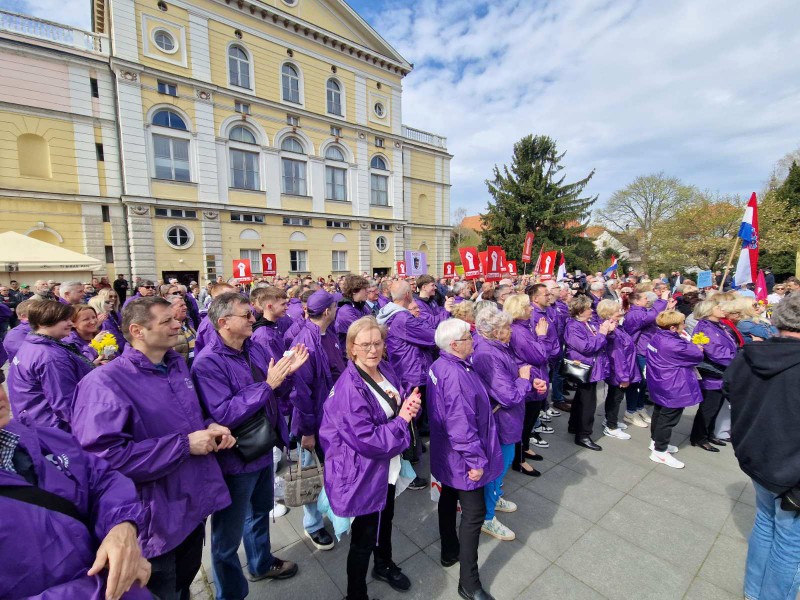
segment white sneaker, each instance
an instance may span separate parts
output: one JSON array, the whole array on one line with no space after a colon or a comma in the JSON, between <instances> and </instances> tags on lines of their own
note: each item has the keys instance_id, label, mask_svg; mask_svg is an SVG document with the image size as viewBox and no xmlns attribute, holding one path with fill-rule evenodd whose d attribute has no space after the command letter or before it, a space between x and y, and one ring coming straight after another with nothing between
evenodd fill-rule
<instances>
[{"instance_id":1,"label":"white sneaker","mask_svg":"<svg viewBox=\"0 0 800 600\"><path fill-rule=\"evenodd\" d=\"M631 435L624 432L619 428L615 429L609 429L608 427L604 427L603 432L605 436L616 438L622 440L627 440L631 439Z\"/></svg>"},{"instance_id":2,"label":"white sneaker","mask_svg":"<svg viewBox=\"0 0 800 600\"><path fill-rule=\"evenodd\" d=\"M645 408L643 408L636 412L646 424L651 424L651 418L649 414Z\"/></svg>"},{"instance_id":3,"label":"white sneaker","mask_svg":"<svg viewBox=\"0 0 800 600\"><path fill-rule=\"evenodd\" d=\"M625 430L628 428L628 425L622 422L618 421L617 426L618 429ZM608 424L606 419L603 419L603 426L607 428L607 424Z\"/></svg>"},{"instance_id":4,"label":"white sneaker","mask_svg":"<svg viewBox=\"0 0 800 600\"><path fill-rule=\"evenodd\" d=\"M685 467L684 463L675 458L668 452L662 452L652 451L649 457L651 461L658 463L663 464L669 467L680 469Z\"/></svg>"},{"instance_id":5,"label":"white sneaker","mask_svg":"<svg viewBox=\"0 0 800 600\"><path fill-rule=\"evenodd\" d=\"M637 427L646 428L650 426L642 418L639 413L635 413L631 414L626 412L623 418L624 422L628 423Z\"/></svg>"},{"instance_id":6,"label":"white sneaker","mask_svg":"<svg viewBox=\"0 0 800 600\"><path fill-rule=\"evenodd\" d=\"M546 412L548 416L553 417L557 417L561 416L561 412L553 408L549 408Z\"/></svg>"},{"instance_id":7,"label":"white sneaker","mask_svg":"<svg viewBox=\"0 0 800 600\"><path fill-rule=\"evenodd\" d=\"M281 503L275 503L273 510L271 510L269 514L270 518L278 518L286 515L289 511L288 507Z\"/></svg>"},{"instance_id":8,"label":"white sneaker","mask_svg":"<svg viewBox=\"0 0 800 600\"><path fill-rule=\"evenodd\" d=\"M535 427L533 431L534 433L543 434L553 434L554 432L554 428L544 424L543 424L538 427Z\"/></svg>"},{"instance_id":9,"label":"white sneaker","mask_svg":"<svg viewBox=\"0 0 800 600\"><path fill-rule=\"evenodd\" d=\"M504 497L500 497L497 502L495 506L495 510L500 512L511 513L517 511L517 506L514 502L506 500Z\"/></svg>"},{"instance_id":10,"label":"white sneaker","mask_svg":"<svg viewBox=\"0 0 800 600\"><path fill-rule=\"evenodd\" d=\"M667 449L666 452L673 454L677 453L680 449L678 447L670 444ZM654 442L652 439L649 445L649 449L652 451L655 451L655 447Z\"/></svg>"},{"instance_id":11,"label":"white sneaker","mask_svg":"<svg viewBox=\"0 0 800 600\"><path fill-rule=\"evenodd\" d=\"M515 533L509 529L498 521L496 517L491 520L485 520L481 529L482 532L502 541L511 541L515 539Z\"/></svg>"}]
</instances>

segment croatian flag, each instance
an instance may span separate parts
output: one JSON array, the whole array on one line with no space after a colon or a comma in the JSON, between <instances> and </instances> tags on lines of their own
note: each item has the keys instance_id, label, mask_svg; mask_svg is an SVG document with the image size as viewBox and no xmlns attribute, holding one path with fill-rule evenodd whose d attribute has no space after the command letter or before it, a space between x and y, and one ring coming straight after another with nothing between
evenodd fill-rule
<instances>
[{"instance_id":1,"label":"croatian flag","mask_svg":"<svg viewBox=\"0 0 800 600\"><path fill-rule=\"evenodd\" d=\"M616 271L618 267L617 258L613 254L611 258L611 263L609 267L604 271L604 277L609 278L616 277Z\"/></svg>"},{"instance_id":2,"label":"croatian flag","mask_svg":"<svg viewBox=\"0 0 800 600\"><path fill-rule=\"evenodd\" d=\"M758 219L756 192L753 192L746 208L742 222L739 229L738 236L742 241L742 246L734 277L737 286L755 282L758 274L758 256L759 242Z\"/></svg>"},{"instance_id":3,"label":"croatian flag","mask_svg":"<svg viewBox=\"0 0 800 600\"><path fill-rule=\"evenodd\" d=\"M566 279L566 267L564 254L562 249L557 272L556 281L562 281Z\"/></svg>"}]
</instances>

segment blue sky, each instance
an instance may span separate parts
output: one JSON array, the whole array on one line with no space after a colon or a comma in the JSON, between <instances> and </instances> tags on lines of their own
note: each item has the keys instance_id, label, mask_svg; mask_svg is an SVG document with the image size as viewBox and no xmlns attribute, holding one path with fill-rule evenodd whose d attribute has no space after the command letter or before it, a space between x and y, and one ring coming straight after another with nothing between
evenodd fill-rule
<instances>
[{"instance_id":1,"label":"blue sky","mask_svg":"<svg viewBox=\"0 0 800 600\"><path fill-rule=\"evenodd\" d=\"M495 0L489 3L472 0L350 0L350 4L416 67L404 81L403 119L405 124L447 136L449 151L455 155L451 168L453 209L463 205L471 215L484 209L488 198L484 181L491 176L493 165L509 162L513 143L528 133L551 135L567 153L565 162L567 180L581 178L594 168L597 172L587 192L600 195L599 204L639 175L662 171L702 188L745 196L762 189L776 161L800 146L800 14L796 0L763 0L759 2L720 0L568 0ZM0 0L0 7L88 27L88 0Z\"/></svg>"}]
</instances>

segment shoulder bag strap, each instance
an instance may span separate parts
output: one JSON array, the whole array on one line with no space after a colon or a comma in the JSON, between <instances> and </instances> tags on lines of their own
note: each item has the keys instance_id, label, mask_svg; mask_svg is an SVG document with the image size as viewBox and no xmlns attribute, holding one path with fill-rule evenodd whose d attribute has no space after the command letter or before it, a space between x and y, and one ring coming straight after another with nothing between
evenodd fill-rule
<instances>
[{"instance_id":1,"label":"shoulder bag strap","mask_svg":"<svg viewBox=\"0 0 800 600\"><path fill-rule=\"evenodd\" d=\"M50 492L39 487L30 485L16 486L5 485L0 487L0 497L5 497L66 515L80 522L88 528L88 525L74 504L68 500L56 494Z\"/></svg>"},{"instance_id":2,"label":"shoulder bag strap","mask_svg":"<svg viewBox=\"0 0 800 600\"><path fill-rule=\"evenodd\" d=\"M388 403L396 417L399 413L399 408L397 402L382 388L376 383L372 377L356 365L354 365L359 373L366 383L376 391L376 393Z\"/></svg>"}]
</instances>

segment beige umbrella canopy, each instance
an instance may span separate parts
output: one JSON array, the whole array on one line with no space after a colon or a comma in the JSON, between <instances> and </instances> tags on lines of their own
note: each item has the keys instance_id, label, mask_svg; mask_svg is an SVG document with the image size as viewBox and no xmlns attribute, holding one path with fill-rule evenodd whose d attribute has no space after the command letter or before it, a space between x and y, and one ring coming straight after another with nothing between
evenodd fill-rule
<instances>
[{"instance_id":1,"label":"beige umbrella canopy","mask_svg":"<svg viewBox=\"0 0 800 600\"><path fill-rule=\"evenodd\" d=\"M104 266L100 260L14 232L9 231L0 234L0 273L4 274L3 280L7 277L21 279L16 277L17 273L30 276L47 275L55 279L57 274L74 273L79 280L78 273L90 274L94 271L99 270Z\"/></svg>"}]
</instances>

